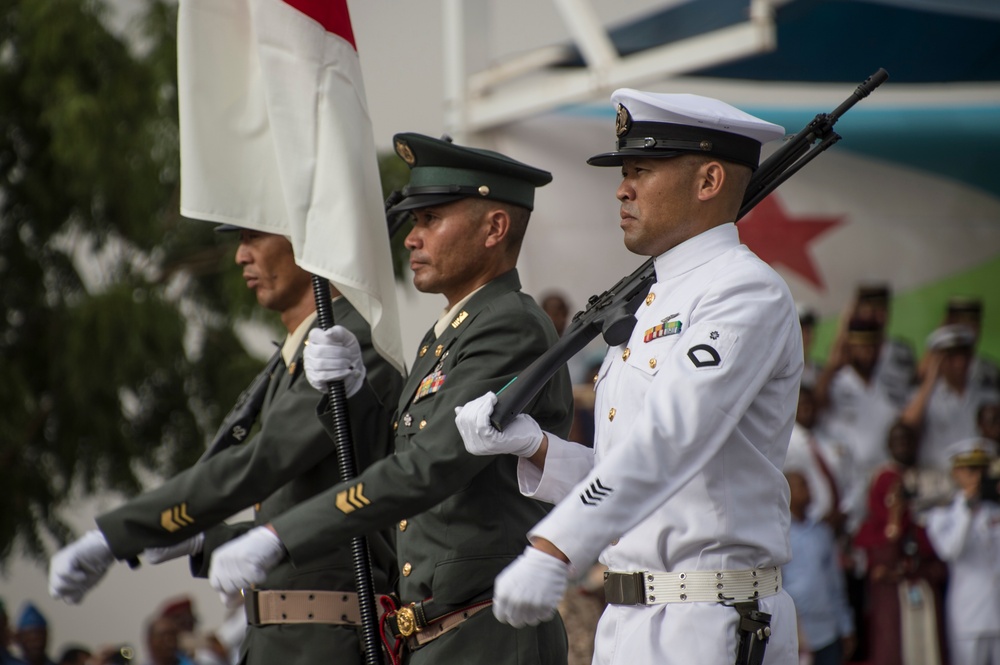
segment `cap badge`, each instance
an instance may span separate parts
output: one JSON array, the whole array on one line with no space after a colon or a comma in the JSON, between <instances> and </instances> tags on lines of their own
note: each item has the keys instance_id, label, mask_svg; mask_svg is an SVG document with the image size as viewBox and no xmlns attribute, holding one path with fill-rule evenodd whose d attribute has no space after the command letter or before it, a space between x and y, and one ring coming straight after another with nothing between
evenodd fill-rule
<instances>
[{"instance_id":1,"label":"cap badge","mask_svg":"<svg viewBox=\"0 0 1000 665\"><path fill-rule=\"evenodd\" d=\"M409 166L411 167L415 164L416 158L406 141L399 139L395 141L395 151L400 158Z\"/></svg>"},{"instance_id":2,"label":"cap badge","mask_svg":"<svg viewBox=\"0 0 1000 665\"><path fill-rule=\"evenodd\" d=\"M629 111L623 105L619 104L617 108L616 125L616 136L621 137L627 133L631 129L632 121Z\"/></svg>"}]
</instances>

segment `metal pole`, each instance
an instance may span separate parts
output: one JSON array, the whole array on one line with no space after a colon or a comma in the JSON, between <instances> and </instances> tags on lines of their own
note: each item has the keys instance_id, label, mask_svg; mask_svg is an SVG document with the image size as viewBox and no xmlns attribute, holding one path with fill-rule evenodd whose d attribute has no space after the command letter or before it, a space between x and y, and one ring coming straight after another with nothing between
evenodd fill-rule
<instances>
[{"instance_id":1,"label":"metal pole","mask_svg":"<svg viewBox=\"0 0 1000 665\"><path fill-rule=\"evenodd\" d=\"M371 562L367 541L363 536L352 538L350 545L359 604L365 665L383 665L382 652L378 628L378 617L375 602ZM328 383L328 395L334 430L333 437L338 463L338 467L341 483L356 478L357 471L350 429L345 388L342 381ZM334 326L329 280L317 275L312 275L312 282L319 326L324 330Z\"/></svg>"}]
</instances>

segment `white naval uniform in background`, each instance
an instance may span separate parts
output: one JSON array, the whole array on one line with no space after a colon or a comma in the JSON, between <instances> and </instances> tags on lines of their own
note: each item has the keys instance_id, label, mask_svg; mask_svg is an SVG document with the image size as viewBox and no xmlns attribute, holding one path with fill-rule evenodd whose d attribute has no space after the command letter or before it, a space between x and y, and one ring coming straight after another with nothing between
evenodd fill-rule
<instances>
[{"instance_id":1,"label":"white naval uniform in background","mask_svg":"<svg viewBox=\"0 0 1000 665\"><path fill-rule=\"evenodd\" d=\"M529 535L550 539L579 568L598 557L613 571L706 571L750 569L783 565L789 558L789 489L781 471L793 423L803 362L801 333L793 301L782 278L741 244L734 224L722 225L690 239L655 259L657 281L636 314L638 321L627 344L610 348L596 383L595 450L551 437L543 473L523 459L518 468L523 493L548 502L562 501ZM710 602L645 606L609 606L598 625L594 664L681 663L733 664L736 655L738 614L733 608ZM783 591L760 601L762 611L772 613L772 634L764 663L797 663L796 624L792 599ZM679 321L680 331L644 341L648 330Z\"/></svg>"},{"instance_id":2,"label":"white naval uniform in background","mask_svg":"<svg viewBox=\"0 0 1000 665\"><path fill-rule=\"evenodd\" d=\"M949 642L953 665L977 665L1000 662L1000 505L984 501L973 514L960 492L950 506L935 508L929 511L927 517L927 534L937 554L949 566L949 579L946 602Z\"/></svg>"}]
</instances>

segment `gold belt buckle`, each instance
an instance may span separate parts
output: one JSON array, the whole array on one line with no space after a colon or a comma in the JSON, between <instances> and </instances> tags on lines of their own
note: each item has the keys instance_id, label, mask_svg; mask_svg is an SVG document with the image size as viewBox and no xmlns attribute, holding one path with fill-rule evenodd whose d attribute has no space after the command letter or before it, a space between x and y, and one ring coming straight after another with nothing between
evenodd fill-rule
<instances>
[{"instance_id":1,"label":"gold belt buckle","mask_svg":"<svg viewBox=\"0 0 1000 665\"><path fill-rule=\"evenodd\" d=\"M398 609L396 613L396 621L399 632L402 637L409 637L419 631L414 610L412 604Z\"/></svg>"}]
</instances>

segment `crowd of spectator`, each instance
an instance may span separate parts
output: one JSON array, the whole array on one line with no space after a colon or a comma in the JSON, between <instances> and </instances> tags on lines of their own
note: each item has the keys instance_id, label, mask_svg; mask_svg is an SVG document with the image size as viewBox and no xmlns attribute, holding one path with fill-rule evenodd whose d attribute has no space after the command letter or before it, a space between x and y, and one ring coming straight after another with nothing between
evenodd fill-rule
<instances>
[{"instance_id":1,"label":"crowd of spectator","mask_svg":"<svg viewBox=\"0 0 1000 665\"><path fill-rule=\"evenodd\" d=\"M13 627L4 604L0 599L0 665L233 665L237 662L245 624L241 612L234 612L229 620L213 632L201 631L191 598L181 597L168 600L146 620L144 637L145 659L140 661L134 644L128 639L114 645L87 645L76 643L63 645L59 651L52 651L49 642L48 620L32 602L25 603Z\"/></svg>"}]
</instances>

